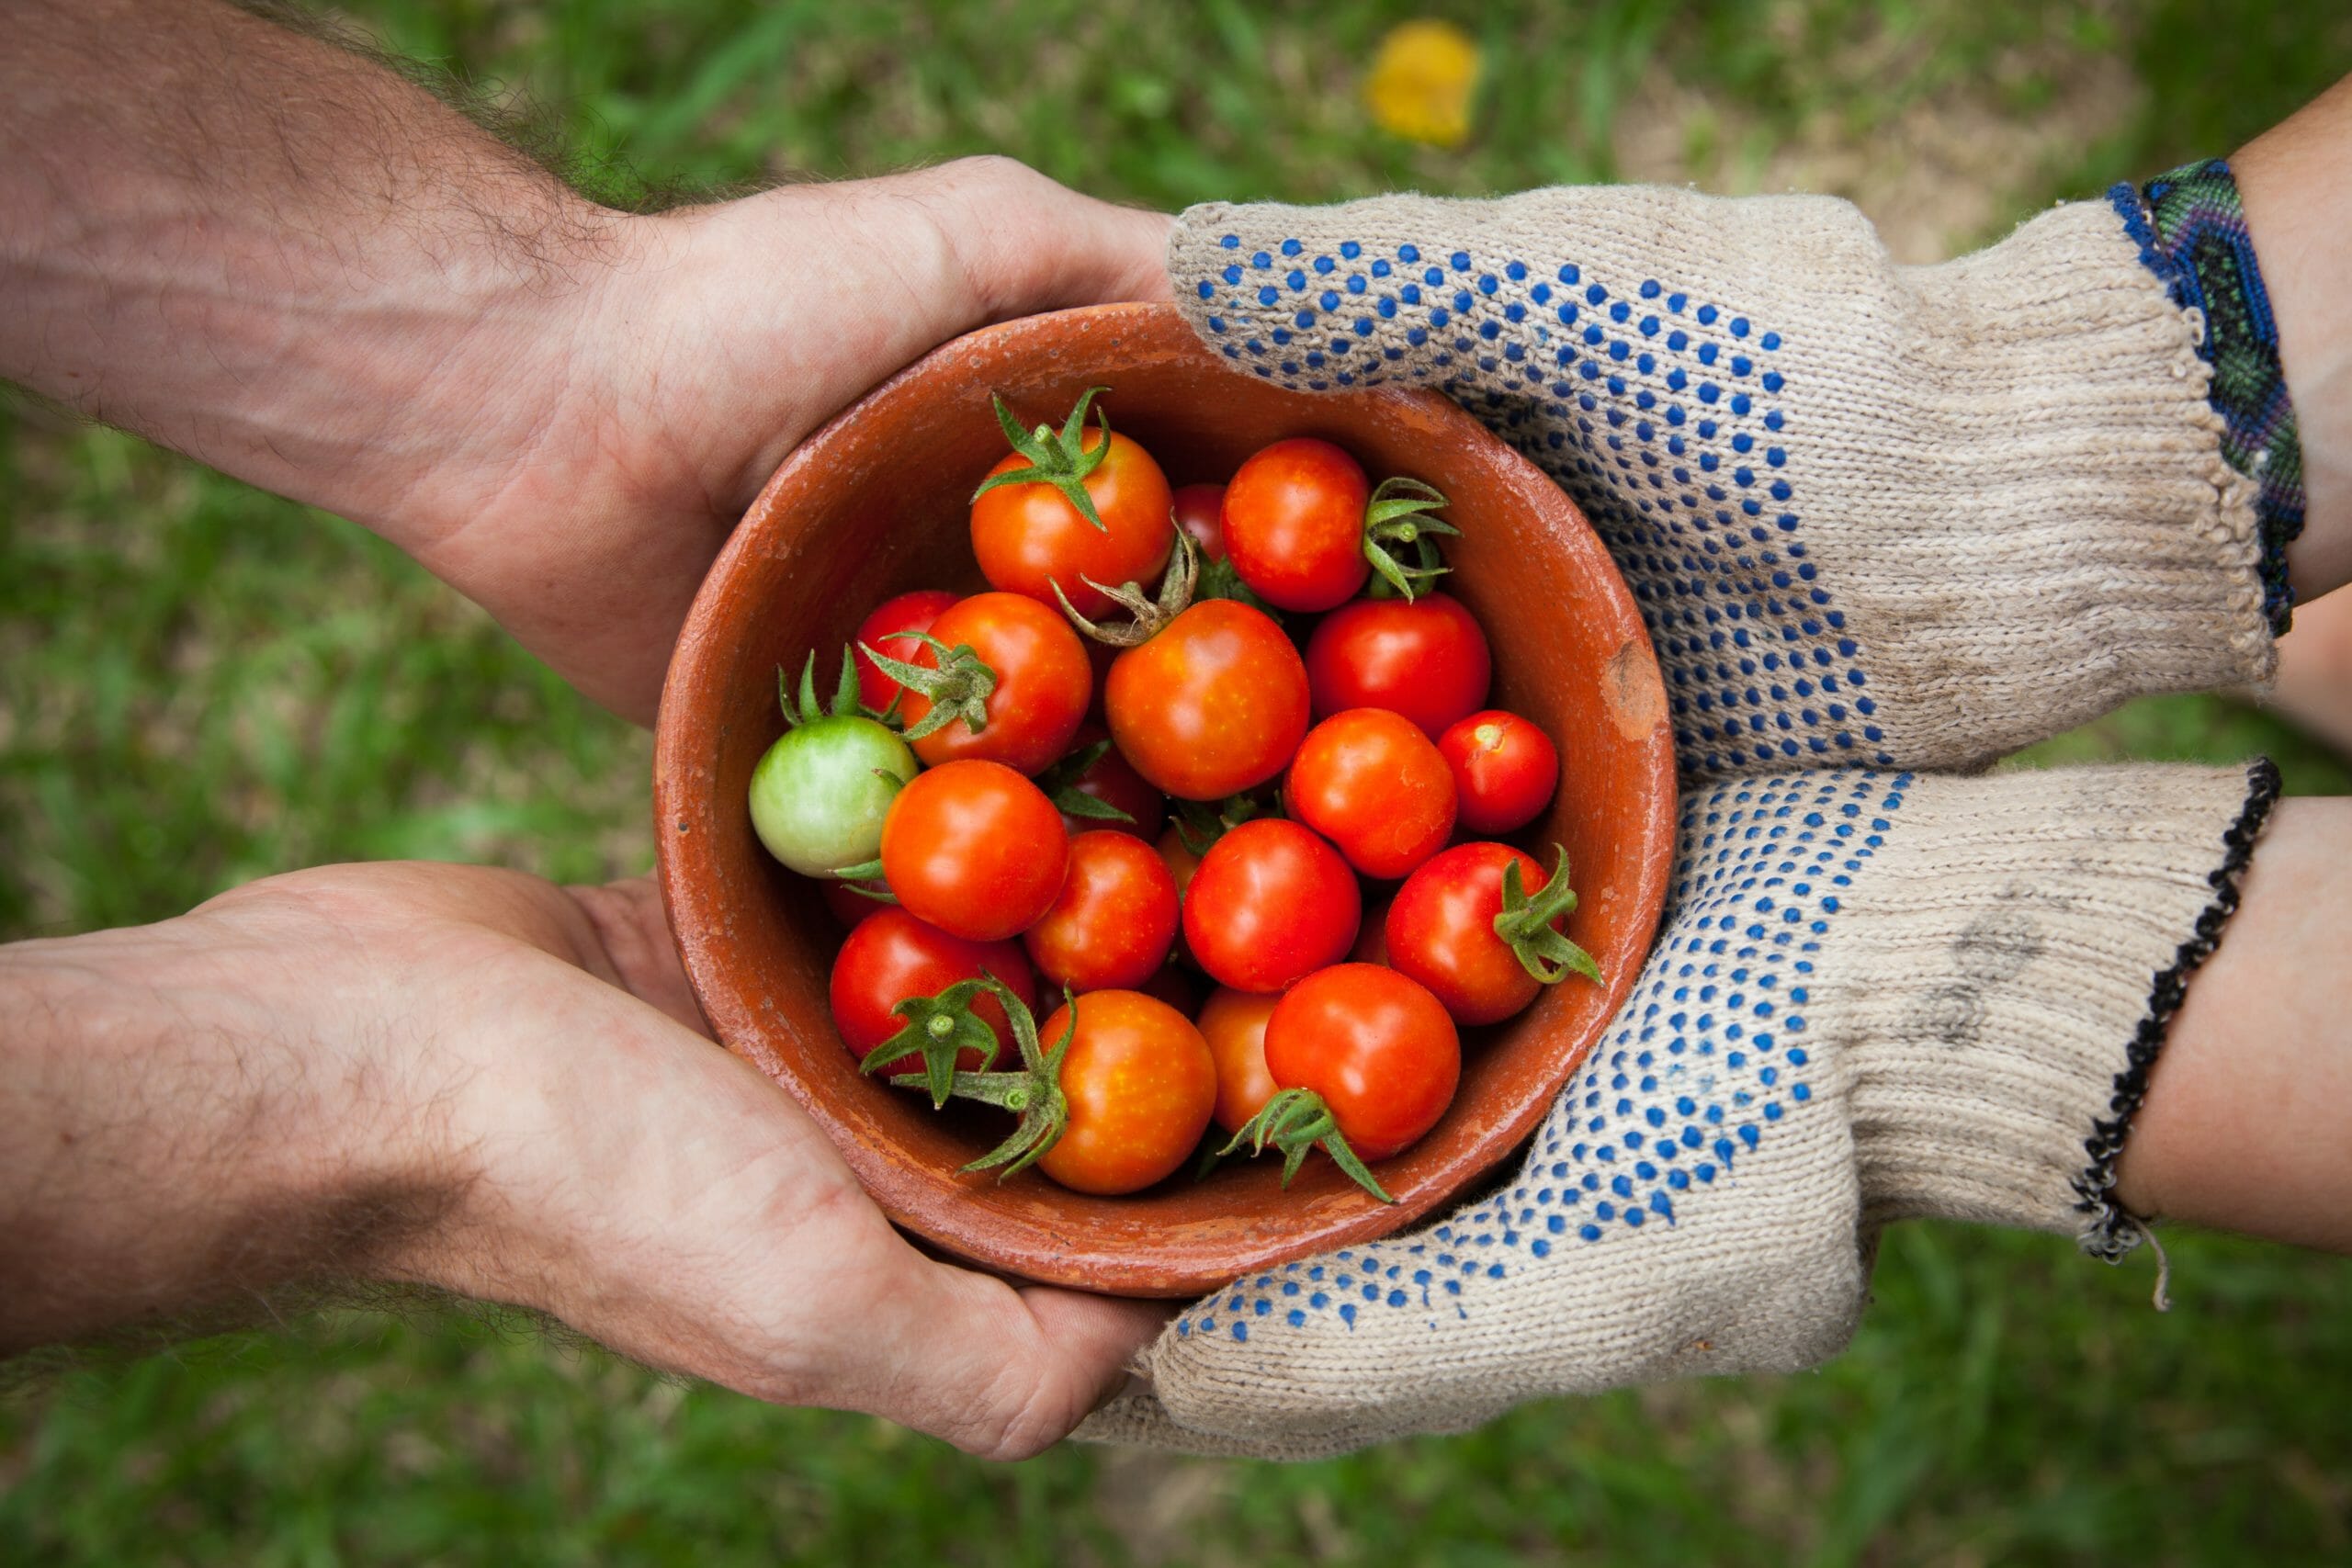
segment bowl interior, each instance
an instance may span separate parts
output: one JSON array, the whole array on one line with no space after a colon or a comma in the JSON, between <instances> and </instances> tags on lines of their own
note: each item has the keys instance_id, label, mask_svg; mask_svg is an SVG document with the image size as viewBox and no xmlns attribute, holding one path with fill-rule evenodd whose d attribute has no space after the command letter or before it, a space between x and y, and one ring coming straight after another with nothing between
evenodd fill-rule
<instances>
[{"instance_id":1,"label":"bowl interior","mask_svg":"<svg viewBox=\"0 0 2352 1568\"><path fill-rule=\"evenodd\" d=\"M703 587L673 660L660 718L656 790L662 886L691 980L718 1037L801 1100L894 1220L952 1254L1014 1275L1129 1294L1193 1295L1245 1272L1395 1229L1463 1188L1525 1137L1629 990L1659 917L1671 844L1673 777L1666 705L1647 638L1619 575L1572 503L1531 465L1437 395L1392 388L1329 394L1292 392L1237 373L1201 347L1172 308L1122 305L1004 323L946 345L880 388L795 453L755 502ZM1140 1196L1101 1200L1064 1190L1032 1170L1006 1182L956 1172L1001 1131L978 1112L934 1114L924 1099L860 1077L830 1021L827 978L842 934L814 886L776 865L755 841L744 800L753 765L780 731L777 667L797 670L813 647L823 677L866 611L888 596L918 587L978 587L967 534L970 490L1005 448L988 400L994 389L1027 423L1059 419L1084 387L1100 384L1113 422L1159 458L1173 484L1223 479L1259 446L1285 435L1321 435L1351 450L1374 477L1405 473L1432 482L1453 499L1450 589L1476 614L1495 649L1494 704L1529 716L1561 745L1564 784L1547 818L1514 838L1547 862L1554 840L1566 846L1580 902L1568 931L1599 958L1606 987L1571 978L1506 1025L1465 1032L1462 1089L1440 1126L1379 1171L1397 1204L1382 1206L1317 1157L1283 1191L1277 1160L1233 1161L1197 1183L1183 1174Z\"/></svg>"}]
</instances>

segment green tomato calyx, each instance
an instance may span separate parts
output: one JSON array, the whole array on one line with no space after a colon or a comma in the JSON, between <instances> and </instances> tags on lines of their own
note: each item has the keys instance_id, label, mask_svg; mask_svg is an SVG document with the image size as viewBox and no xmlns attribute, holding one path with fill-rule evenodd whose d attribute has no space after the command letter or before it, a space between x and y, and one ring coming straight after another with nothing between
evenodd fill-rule
<instances>
[{"instance_id":1,"label":"green tomato calyx","mask_svg":"<svg viewBox=\"0 0 2352 1568\"><path fill-rule=\"evenodd\" d=\"M846 644L842 648L842 671L830 705L819 704L814 673L815 651L811 649L804 664L796 691L782 666L778 667L778 686L780 704L787 729L796 729L830 717L864 717L888 725L890 716L869 709L860 701L860 686L852 649Z\"/></svg>"},{"instance_id":2,"label":"green tomato calyx","mask_svg":"<svg viewBox=\"0 0 2352 1568\"><path fill-rule=\"evenodd\" d=\"M1083 481L1102 465L1110 451L1110 428L1105 411L1095 410L1101 439L1091 447L1084 441L1085 416L1090 403L1108 387L1088 388L1072 409L1059 432L1044 423L1024 431L1001 396L990 393L995 413L1010 445L1028 464L988 478L973 493L973 502L995 488L1015 484L1042 483L1053 486L1097 533L1108 532Z\"/></svg>"},{"instance_id":3,"label":"green tomato calyx","mask_svg":"<svg viewBox=\"0 0 2352 1568\"><path fill-rule=\"evenodd\" d=\"M892 1012L907 1021L898 1032L868 1053L859 1063L860 1073L871 1073L910 1055L920 1056L924 1067L921 1074L894 1075L894 1082L927 1088L935 1108L944 1105L950 1093L959 1053L967 1048L977 1052L985 1066L992 1066L1001 1046L993 1029L972 1010L972 999L985 987L982 979L957 982L933 997L912 997L899 1003Z\"/></svg>"},{"instance_id":4,"label":"green tomato calyx","mask_svg":"<svg viewBox=\"0 0 2352 1568\"><path fill-rule=\"evenodd\" d=\"M998 677L969 644L959 644L951 649L927 633L897 633L884 639L914 638L934 652L935 666L924 666L884 655L864 643L859 647L881 671L925 698L931 705L922 719L904 730L904 739L910 742L923 739L960 718L975 737L985 731L988 720L987 704L996 689Z\"/></svg>"},{"instance_id":5,"label":"green tomato calyx","mask_svg":"<svg viewBox=\"0 0 2352 1568\"><path fill-rule=\"evenodd\" d=\"M1587 951L1553 927L1577 907L1577 897L1569 886L1566 847L1555 843L1555 863L1549 878L1532 898L1524 890L1520 860L1513 859L1504 867L1502 908L1492 923L1497 935L1509 945L1527 973L1544 985L1557 984L1572 972L1601 984L1602 976L1595 960Z\"/></svg>"},{"instance_id":6,"label":"green tomato calyx","mask_svg":"<svg viewBox=\"0 0 2352 1568\"><path fill-rule=\"evenodd\" d=\"M925 1073L894 1075L893 1083L929 1088L936 1109L951 1098L977 1100L1013 1112L1019 1119L1013 1133L994 1149L961 1168L966 1174L995 1168L1001 1181L1026 1168L1055 1145L1068 1127L1069 1107L1060 1085L1061 1067L1075 1036L1078 1005L1065 987L1064 1001L1069 1010L1069 1025L1051 1050L1042 1049L1033 1014L1018 997L992 976L952 986L933 998L912 998L896 1010L909 1017L908 1009L929 1004L968 1019L971 997L983 990L999 1000L1012 1030L1022 1066L1009 1071L941 1071L954 1064L956 1052L942 1045L940 1058L925 1055ZM908 1054L908 1048L896 1043L905 1032L870 1054L861 1068L867 1071L894 1058L885 1053ZM993 1048L996 1041L985 1023L972 1017ZM991 1048L983 1059L994 1062Z\"/></svg>"},{"instance_id":7,"label":"green tomato calyx","mask_svg":"<svg viewBox=\"0 0 2352 1568\"><path fill-rule=\"evenodd\" d=\"M1293 1088L1278 1090L1218 1153L1220 1157L1234 1153L1247 1141L1254 1156L1272 1144L1284 1154L1282 1185L1286 1190L1311 1149L1319 1144L1340 1168L1364 1190L1386 1204L1395 1202L1348 1144L1324 1098L1311 1089Z\"/></svg>"},{"instance_id":8,"label":"green tomato calyx","mask_svg":"<svg viewBox=\"0 0 2352 1568\"><path fill-rule=\"evenodd\" d=\"M1369 591L1374 597L1401 596L1408 604L1450 570L1443 563L1433 536L1458 537L1461 530L1431 514L1451 503L1436 488L1415 479L1396 477L1384 479L1372 493L1365 514L1362 550L1379 579ZM1398 558L1401 550L1410 560Z\"/></svg>"}]
</instances>

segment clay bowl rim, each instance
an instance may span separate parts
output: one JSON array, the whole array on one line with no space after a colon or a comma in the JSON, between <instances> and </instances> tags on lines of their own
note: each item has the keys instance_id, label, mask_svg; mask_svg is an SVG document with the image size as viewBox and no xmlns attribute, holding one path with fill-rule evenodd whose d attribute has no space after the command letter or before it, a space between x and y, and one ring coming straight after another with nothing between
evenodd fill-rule
<instances>
[{"instance_id":1,"label":"clay bowl rim","mask_svg":"<svg viewBox=\"0 0 2352 1568\"><path fill-rule=\"evenodd\" d=\"M1131 1295L1185 1297L1218 1288L1236 1277L1397 1231L1454 1197L1503 1160L1535 1129L1561 1089L1595 1049L1632 990L1662 913L1673 848L1676 786L1672 746L1656 657L1630 592L1579 509L1555 483L1459 407L1433 391L1389 386L1339 394L1371 407L1388 402L1452 430L1510 478L1510 491L1552 510L1571 550L1600 570L1585 574L1610 618L1601 635L1638 649L1639 669L1620 674L1650 695L1633 771L1646 810L1627 811L1623 832L1634 835L1630 940L1583 1034L1516 1085L1513 1098L1455 1159L1396 1191L1398 1203L1320 1204L1315 1220L1280 1228L1273 1239L1238 1235L1229 1249L1182 1262L1090 1255L1067 1235L1020 1235L1033 1228L965 1201L952 1173L917 1169L896 1148L865 1136L824 1093L792 1071L792 1050L766 1043L766 1030L722 971L699 887L717 879L715 835L688 833L698 769L725 728L722 717L696 714L696 693L718 691L730 628L726 586L778 524L781 501L807 474L831 467L858 424L875 407L907 396L952 365L986 352L1009 336L1062 330L1064 339L1126 332L1148 343L1167 344L1170 325L1211 368L1248 383L1201 347L1172 306L1114 304L1061 311L987 326L940 346L877 386L805 440L779 465L730 535L696 592L667 673L656 726L654 788L658 881L686 974L704 1015L721 1043L781 1085L820 1125L891 1221L959 1260L1017 1278Z\"/></svg>"}]
</instances>

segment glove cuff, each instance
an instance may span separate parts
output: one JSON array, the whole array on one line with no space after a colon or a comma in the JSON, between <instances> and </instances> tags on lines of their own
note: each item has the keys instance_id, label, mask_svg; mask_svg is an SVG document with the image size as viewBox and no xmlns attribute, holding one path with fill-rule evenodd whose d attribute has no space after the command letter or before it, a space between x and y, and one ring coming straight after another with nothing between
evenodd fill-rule
<instances>
[{"instance_id":1,"label":"glove cuff","mask_svg":"<svg viewBox=\"0 0 2352 1568\"><path fill-rule=\"evenodd\" d=\"M1850 901L1833 958L1824 957L1814 1013L1840 1032L1865 1224L1928 1215L2075 1234L2085 1250L2113 1262L2140 1239L2140 1226L2113 1202L2114 1169L2171 1020L2197 967L2214 951L2238 899L2238 883L2279 785L2266 760L2245 769L2115 768L1958 781L1909 794L1905 833L1882 850L1872 875Z\"/></svg>"},{"instance_id":2,"label":"glove cuff","mask_svg":"<svg viewBox=\"0 0 2352 1568\"><path fill-rule=\"evenodd\" d=\"M1897 266L1850 204L1815 196L1724 198L1639 186L1555 188L1485 203L1390 197L1329 208L1196 206L1174 230L1169 258L1179 300L1206 342L1244 371L1308 389L1414 382L1449 392L1544 468L1578 501L1641 600L1666 674L1685 773L1697 777L1826 762L1970 769L2147 692L2210 689L2267 681L2274 664L2253 482L2227 462L2197 313L2175 302L2112 205L2094 201L2052 209L1985 252L1934 267Z\"/></svg>"}]
</instances>

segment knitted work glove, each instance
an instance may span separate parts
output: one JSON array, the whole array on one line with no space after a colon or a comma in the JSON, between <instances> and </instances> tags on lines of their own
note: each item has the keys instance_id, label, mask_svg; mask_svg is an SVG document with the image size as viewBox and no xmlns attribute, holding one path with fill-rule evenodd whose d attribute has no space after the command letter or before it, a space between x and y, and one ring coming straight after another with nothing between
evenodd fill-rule
<instances>
[{"instance_id":1,"label":"knitted work glove","mask_svg":"<svg viewBox=\"0 0 2352 1568\"><path fill-rule=\"evenodd\" d=\"M2109 1200L2113 1166L2168 1016L2235 905L2237 882L2278 785L2267 761L2248 771L2143 766L1959 778L1846 769L1734 780L1686 798L1669 918L1626 1008L1558 1101L1508 1184L1434 1226L1249 1278L1186 1310L1145 1358L1156 1393L1116 1400L1080 1429L1081 1438L1279 1458L1315 1457L1413 1432L1466 1429L1527 1399L1687 1375L1804 1369L1842 1348L1856 1321L1878 1227L1904 1216L1932 1215L2077 1234L2094 1254L2120 1256L2134 1226Z\"/></svg>"},{"instance_id":2,"label":"knitted work glove","mask_svg":"<svg viewBox=\"0 0 2352 1568\"><path fill-rule=\"evenodd\" d=\"M2150 691L2216 688L2267 679L2283 587L2266 614L2261 558L2278 584L2285 532L2260 526L2264 488L2230 465L2261 457L2217 411L2197 272L2164 246L2213 234L2204 214L2152 231L2136 192L2048 211L1985 252L1939 266L1896 266L1852 206L1826 197L1720 198L1659 187L1554 188L1487 203L1390 197L1322 209L1207 205L1184 213L1169 252L1178 298L1205 340L1249 372L1309 389L1412 381L1445 389L1543 466L1580 502L1640 599L1668 681L1686 776L1830 763L1970 768ZM2251 246L2207 248L2233 265L2228 297L2259 299Z\"/></svg>"}]
</instances>

